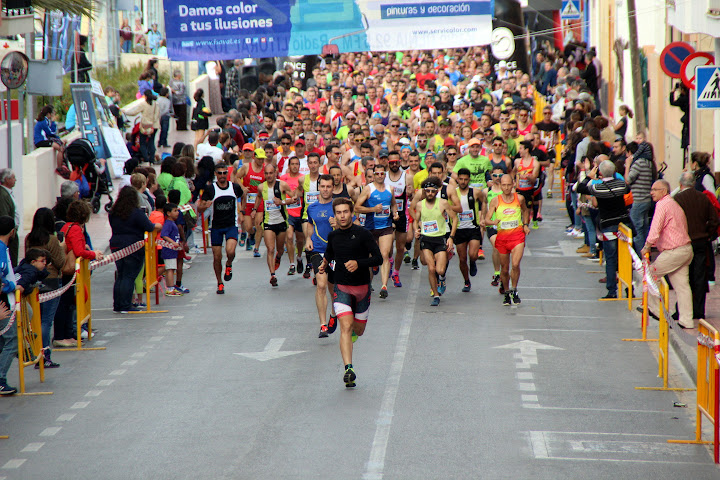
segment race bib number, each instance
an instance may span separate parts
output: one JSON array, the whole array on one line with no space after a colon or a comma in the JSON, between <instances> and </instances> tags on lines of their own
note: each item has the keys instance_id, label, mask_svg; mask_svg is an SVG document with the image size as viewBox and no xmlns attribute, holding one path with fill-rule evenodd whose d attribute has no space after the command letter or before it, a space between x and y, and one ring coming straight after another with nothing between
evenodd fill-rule
<instances>
[{"instance_id":1,"label":"race bib number","mask_svg":"<svg viewBox=\"0 0 720 480\"><path fill-rule=\"evenodd\" d=\"M403 186L394 186L394 196L400 196L404 193L405 189Z\"/></svg>"},{"instance_id":2,"label":"race bib number","mask_svg":"<svg viewBox=\"0 0 720 480\"><path fill-rule=\"evenodd\" d=\"M276 205L273 201L269 200L265 200L265 210L269 212L271 211L275 211L280 210L281 206L280 205Z\"/></svg>"},{"instance_id":3,"label":"race bib number","mask_svg":"<svg viewBox=\"0 0 720 480\"><path fill-rule=\"evenodd\" d=\"M383 208L381 212L379 213L375 213L375 218L388 218L390 215L391 210L390 207L385 207L383 204Z\"/></svg>"},{"instance_id":4,"label":"race bib number","mask_svg":"<svg viewBox=\"0 0 720 480\"><path fill-rule=\"evenodd\" d=\"M319 198L319 192L308 192L306 195L306 203L309 205L318 202Z\"/></svg>"},{"instance_id":5,"label":"race bib number","mask_svg":"<svg viewBox=\"0 0 720 480\"><path fill-rule=\"evenodd\" d=\"M397 208L398 211L402 211L404 208L404 200L402 199L395 199L395 201Z\"/></svg>"},{"instance_id":6,"label":"race bib number","mask_svg":"<svg viewBox=\"0 0 720 480\"><path fill-rule=\"evenodd\" d=\"M439 230L438 222L436 220L432 220L430 221L423 221L422 224L422 233L425 235L431 234L433 233L437 233Z\"/></svg>"},{"instance_id":7,"label":"race bib number","mask_svg":"<svg viewBox=\"0 0 720 480\"><path fill-rule=\"evenodd\" d=\"M364 214L359 214L358 217L359 224L364 227L365 225L366 215Z\"/></svg>"},{"instance_id":8,"label":"race bib number","mask_svg":"<svg viewBox=\"0 0 720 480\"><path fill-rule=\"evenodd\" d=\"M246 199L247 197L246 202L248 204L254 204L256 200L257 196L257 193L248 193Z\"/></svg>"},{"instance_id":9,"label":"race bib number","mask_svg":"<svg viewBox=\"0 0 720 480\"><path fill-rule=\"evenodd\" d=\"M472 222L475 218L473 210L468 210L461 212L459 215L459 221L464 222Z\"/></svg>"},{"instance_id":10,"label":"race bib number","mask_svg":"<svg viewBox=\"0 0 720 480\"><path fill-rule=\"evenodd\" d=\"M532 185L530 181L528 179L524 178L520 178L518 184L518 188L523 189L528 189L532 187Z\"/></svg>"},{"instance_id":11,"label":"race bib number","mask_svg":"<svg viewBox=\"0 0 720 480\"><path fill-rule=\"evenodd\" d=\"M501 221L499 225L500 230L501 229L511 229L516 228L520 225L518 220L511 220L509 221Z\"/></svg>"},{"instance_id":12,"label":"race bib number","mask_svg":"<svg viewBox=\"0 0 720 480\"><path fill-rule=\"evenodd\" d=\"M301 207L301 203L298 201L297 201L292 204L288 205L287 206L288 209L299 208Z\"/></svg>"}]
</instances>

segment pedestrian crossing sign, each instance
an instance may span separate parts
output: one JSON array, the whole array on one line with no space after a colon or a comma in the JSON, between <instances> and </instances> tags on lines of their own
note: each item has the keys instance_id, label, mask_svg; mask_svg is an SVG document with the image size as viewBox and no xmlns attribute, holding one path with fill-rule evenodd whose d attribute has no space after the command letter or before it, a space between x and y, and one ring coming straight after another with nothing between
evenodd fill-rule
<instances>
[{"instance_id":1,"label":"pedestrian crossing sign","mask_svg":"<svg viewBox=\"0 0 720 480\"><path fill-rule=\"evenodd\" d=\"M699 109L720 109L720 66L713 65L707 66L698 66L696 69L696 107Z\"/></svg>"},{"instance_id":2,"label":"pedestrian crossing sign","mask_svg":"<svg viewBox=\"0 0 720 480\"><path fill-rule=\"evenodd\" d=\"M579 0L562 0L562 6L560 15L562 20L577 20L581 19L581 13L578 7Z\"/></svg>"}]
</instances>

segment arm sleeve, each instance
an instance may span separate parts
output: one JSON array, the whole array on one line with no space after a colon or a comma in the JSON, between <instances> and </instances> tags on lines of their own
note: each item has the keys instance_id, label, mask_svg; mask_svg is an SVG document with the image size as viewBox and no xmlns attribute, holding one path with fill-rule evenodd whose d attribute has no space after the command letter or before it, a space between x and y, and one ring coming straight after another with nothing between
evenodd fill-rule
<instances>
[{"instance_id":1,"label":"arm sleeve","mask_svg":"<svg viewBox=\"0 0 720 480\"><path fill-rule=\"evenodd\" d=\"M650 245L655 245L659 239L661 229L664 223L665 212L665 208L661 207L655 210L648 235L646 239L646 243Z\"/></svg>"},{"instance_id":2,"label":"arm sleeve","mask_svg":"<svg viewBox=\"0 0 720 480\"><path fill-rule=\"evenodd\" d=\"M360 268L368 268L372 267L379 266L383 263L383 258L378 245L374 240L372 236L369 231L365 230L364 240L370 254L369 258L362 258L357 260L358 266Z\"/></svg>"},{"instance_id":3,"label":"arm sleeve","mask_svg":"<svg viewBox=\"0 0 720 480\"><path fill-rule=\"evenodd\" d=\"M327 246L324 256L324 258L329 262L331 262L335 258L332 239L333 235L333 231L328 235L328 239Z\"/></svg>"},{"instance_id":4,"label":"arm sleeve","mask_svg":"<svg viewBox=\"0 0 720 480\"><path fill-rule=\"evenodd\" d=\"M138 208L132 214L137 217L136 222L138 222L142 229L146 232L152 232L156 226L152 223L142 210Z\"/></svg>"},{"instance_id":5,"label":"arm sleeve","mask_svg":"<svg viewBox=\"0 0 720 480\"><path fill-rule=\"evenodd\" d=\"M705 188L707 190L714 193L715 192L715 188L714 181L711 175L707 174L703 176L702 184Z\"/></svg>"},{"instance_id":6,"label":"arm sleeve","mask_svg":"<svg viewBox=\"0 0 720 480\"><path fill-rule=\"evenodd\" d=\"M639 177L640 171L638 166L637 165L637 161L631 165L626 182L628 185L632 185L637 179Z\"/></svg>"},{"instance_id":7,"label":"arm sleeve","mask_svg":"<svg viewBox=\"0 0 720 480\"><path fill-rule=\"evenodd\" d=\"M80 258L81 257L86 259L93 260L97 257L94 252L85 248L86 243L82 228L77 225L74 225L68 229L66 236L66 243L69 245L76 257Z\"/></svg>"}]
</instances>

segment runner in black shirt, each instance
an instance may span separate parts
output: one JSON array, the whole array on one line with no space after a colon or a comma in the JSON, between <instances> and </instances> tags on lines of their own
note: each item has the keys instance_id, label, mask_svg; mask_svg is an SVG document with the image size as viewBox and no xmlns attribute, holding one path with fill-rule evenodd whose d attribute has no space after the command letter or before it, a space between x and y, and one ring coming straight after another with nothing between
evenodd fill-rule
<instances>
[{"instance_id":1,"label":"runner in black shirt","mask_svg":"<svg viewBox=\"0 0 720 480\"><path fill-rule=\"evenodd\" d=\"M325 257L318 271L323 274L328 265L334 263L334 308L341 328L340 341L340 348L345 368L343 379L347 387L354 387L356 377L352 363L353 342L364 333L369 313L370 301L370 268L380 266L383 261L381 252L370 231L352 223L353 219L354 203L349 199L340 197L333 200L333 208L338 228L329 234Z\"/></svg>"}]
</instances>

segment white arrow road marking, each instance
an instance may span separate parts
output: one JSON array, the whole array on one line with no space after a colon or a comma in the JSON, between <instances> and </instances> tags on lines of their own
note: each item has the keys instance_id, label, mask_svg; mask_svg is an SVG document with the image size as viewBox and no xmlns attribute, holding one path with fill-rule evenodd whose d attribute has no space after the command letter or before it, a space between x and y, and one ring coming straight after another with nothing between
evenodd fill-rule
<instances>
[{"instance_id":1,"label":"white arrow road marking","mask_svg":"<svg viewBox=\"0 0 720 480\"><path fill-rule=\"evenodd\" d=\"M286 338L272 338L265 347L264 351L260 352L238 353L234 353L234 354L261 361L265 361L284 357L305 352L306 351L280 351L281 348Z\"/></svg>"},{"instance_id":2,"label":"white arrow road marking","mask_svg":"<svg viewBox=\"0 0 720 480\"><path fill-rule=\"evenodd\" d=\"M493 347L497 349L519 349L520 351L518 357L523 361L521 363L537 365L538 363L536 350L563 350L565 349L528 340L523 340L521 341L501 346Z\"/></svg>"}]
</instances>

